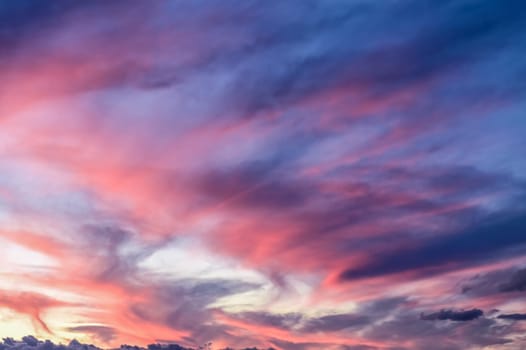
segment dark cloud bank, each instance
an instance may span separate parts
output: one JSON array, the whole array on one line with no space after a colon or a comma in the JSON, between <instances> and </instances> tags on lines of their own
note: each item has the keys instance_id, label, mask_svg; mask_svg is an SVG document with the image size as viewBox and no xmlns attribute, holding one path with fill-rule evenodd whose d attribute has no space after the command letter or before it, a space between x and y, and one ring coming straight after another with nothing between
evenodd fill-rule
<instances>
[{"instance_id":1,"label":"dark cloud bank","mask_svg":"<svg viewBox=\"0 0 526 350\"><path fill-rule=\"evenodd\" d=\"M39 340L33 336L29 335L24 337L20 340L16 340L12 338L4 338L0 344L0 350L102 350L100 348L90 344L85 344L81 343L76 340L72 340L69 344L56 344L48 340L43 341ZM119 350L202 350L209 350L207 343L197 348L189 348L181 346L177 344L149 344L146 348L124 344L120 346ZM256 348L245 348L242 350L259 350ZM232 350L234 349L227 348L223 350ZM272 348L267 349L272 350Z\"/></svg>"}]
</instances>

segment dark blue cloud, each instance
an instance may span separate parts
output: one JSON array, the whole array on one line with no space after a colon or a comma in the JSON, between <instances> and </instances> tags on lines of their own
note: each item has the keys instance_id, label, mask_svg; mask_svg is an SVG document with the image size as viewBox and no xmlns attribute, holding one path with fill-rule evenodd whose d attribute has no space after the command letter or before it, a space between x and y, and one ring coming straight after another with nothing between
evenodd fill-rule
<instances>
[{"instance_id":1,"label":"dark blue cloud","mask_svg":"<svg viewBox=\"0 0 526 350\"><path fill-rule=\"evenodd\" d=\"M521 212L501 215L494 218L488 218L461 231L445 234L425 240L412 242L408 247L382 255L362 266L351 267L344 271L340 276L342 280L349 280L386 275L404 272L413 272L423 276L450 270L489 261L498 257L509 257L523 254L526 243L526 238L523 233L526 229L526 215Z\"/></svg>"},{"instance_id":2,"label":"dark blue cloud","mask_svg":"<svg viewBox=\"0 0 526 350\"><path fill-rule=\"evenodd\" d=\"M411 311L401 312L393 316L387 320L374 325L365 332L369 338L384 341L390 340L394 341L402 339L410 339L414 348L419 349L446 350L462 350L470 347L477 346L482 348L488 346L498 346L506 344L512 344L513 340L509 336L514 332L509 329L503 328L496 320L482 317L475 317L479 313L475 310L472 315L467 313L467 318L474 317L469 321L437 322L423 321L420 316Z\"/></svg>"},{"instance_id":3,"label":"dark blue cloud","mask_svg":"<svg viewBox=\"0 0 526 350\"><path fill-rule=\"evenodd\" d=\"M442 321L447 320L464 322L465 321L470 321L478 318L483 316L483 311L479 309L472 309L470 310L443 310L436 312L428 314L422 314L420 319L431 321L438 320Z\"/></svg>"},{"instance_id":4,"label":"dark blue cloud","mask_svg":"<svg viewBox=\"0 0 526 350\"><path fill-rule=\"evenodd\" d=\"M351 2L334 3L309 7L298 5L292 16L285 19L275 14L272 7L265 9L254 9L256 22L267 23L266 27L256 26L254 38L264 37L241 53L228 58L224 65L241 65L241 74L232 87L239 103L250 115L261 109L278 107L291 104L328 89L345 86L361 88L365 99L370 92L374 96L391 94L397 91L428 80L458 73L475 66L494 51L513 44L513 38L521 39L524 21L518 13L524 10L524 4L517 1L505 3L463 1L465 2L413 2L401 4L359 4ZM281 63L270 71L265 63L270 61ZM432 100L444 102L441 95L427 96ZM273 21L267 24L269 16ZM403 21L408 24L400 26Z\"/></svg>"},{"instance_id":5,"label":"dark blue cloud","mask_svg":"<svg viewBox=\"0 0 526 350\"><path fill-rule=\"evenodd\" d=\"M499 319L503 319L510 320L519 321L526 320L526 314L522 314L517 313L513 314L502 314L498 316Z\"/></svg>"}]
</instances>

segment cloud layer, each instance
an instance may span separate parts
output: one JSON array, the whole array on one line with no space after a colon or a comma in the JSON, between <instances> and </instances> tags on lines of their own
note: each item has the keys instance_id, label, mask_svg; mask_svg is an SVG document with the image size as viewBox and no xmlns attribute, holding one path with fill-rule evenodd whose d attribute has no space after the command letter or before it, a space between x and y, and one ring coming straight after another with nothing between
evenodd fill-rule
<instances>
[{"instance_id":1,"label":"cloud layer","mask_svg":"<svg viewBox=\"0 0 526 350\"><path fill-rule=\"evenodd\" d=\"M526 240L525 94L526 8L524 1L294 1L265 3L250 1L143 2L139 1L0 1L0 251L0 336L20 338L28 333L63 343L75 338L102 347L175 343L194 348L211 341L217 347L295 349L519 349L524 343ZM21 342L5 341L3 347L57 347L28 337Z\"/></svg>"}]
</instances>

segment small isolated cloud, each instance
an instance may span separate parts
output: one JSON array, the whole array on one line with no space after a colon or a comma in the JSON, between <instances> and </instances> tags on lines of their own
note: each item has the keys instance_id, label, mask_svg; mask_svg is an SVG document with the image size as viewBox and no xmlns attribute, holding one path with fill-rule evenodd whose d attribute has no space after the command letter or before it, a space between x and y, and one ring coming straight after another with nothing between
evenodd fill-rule
<instances>
[{"instance_id":1,"label":"small isolated cloud","mask_svg":"<svg viewBox=\"0 0 526 350\"><path fill-rule=\"evenodd\" d=\"M421 313L421 320L432 320L430 321L438 320L447 320L463 322L466 321L470 321L478 318L483 315L483 311L479 309L463 310L456 311L454 310L447 310L443 309L443 310L433 313L426 315Z\"/></svg>"}]
</instances>

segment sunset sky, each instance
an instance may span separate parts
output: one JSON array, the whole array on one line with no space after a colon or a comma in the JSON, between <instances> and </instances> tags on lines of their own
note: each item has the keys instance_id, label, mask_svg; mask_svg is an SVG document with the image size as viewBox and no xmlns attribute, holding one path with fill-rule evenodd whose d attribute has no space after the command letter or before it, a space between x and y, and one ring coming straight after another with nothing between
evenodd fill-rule
<instances>
[{"instance_id":1,"label":"sunset sky","mask_svg":"<svg viewBox=\"0 0 526 350\"><path fill-rule=\"evenodd\" d=\"M211 340L215 348L253 346L286 350L407 350L526 349L526 1L502 0L290 0L276 1L190 0L146 1L0 0L0 338L29 335L64 343L74 338L106 348L127 344L174 343L195 347Z\"/></svg>"}]
</instances>

